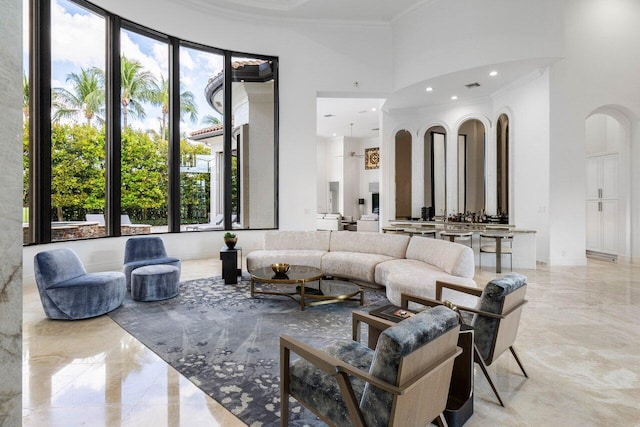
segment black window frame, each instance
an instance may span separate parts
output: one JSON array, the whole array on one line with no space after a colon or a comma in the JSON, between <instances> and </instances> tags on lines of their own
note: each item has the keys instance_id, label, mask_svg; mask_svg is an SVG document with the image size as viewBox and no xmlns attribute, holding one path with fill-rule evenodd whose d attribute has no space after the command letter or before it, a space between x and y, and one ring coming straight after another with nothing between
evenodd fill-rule
<instances>
[{"instance_id":1,"label":"black window frame","mask_svg":"<svg viewBox=\"0 0 640 427\"><path fill-rule=\"evenodd\" d=\"M120 59L121 51L120 38L121 30L131 31L168 44L169 113L168 188L168 233L180 233L180 47L196 49L224 56L224 115L223 119L224 155L224 218L225 230L232 230L231 179L231 149L233 136L231 103L232 57L249 57L271 61L273 69L274 91L274 199L275 224L271 229L279 229L279 92L278 57L274 56L228 50L178 38L134 22L108 11L85 0L66 0L105 18L106 121L105 125L106 185L105 193L106 237L117 237L121 235L121 151ZM29 54L30 115L29 132L29 162L30 166L29 187L29 238L25 245L52 243L51 222L51 5L51 0L27 0L30 9L29 28L30 39Z\"/></svg>"}]
</instances>

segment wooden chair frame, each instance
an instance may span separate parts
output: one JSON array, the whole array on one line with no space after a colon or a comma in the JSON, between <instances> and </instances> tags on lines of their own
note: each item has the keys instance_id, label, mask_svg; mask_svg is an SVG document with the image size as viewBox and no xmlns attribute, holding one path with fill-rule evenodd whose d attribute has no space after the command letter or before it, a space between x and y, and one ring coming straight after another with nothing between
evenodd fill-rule
<instances>
[{"instance_id":1,"label":"wooden chair frame","mask_svg":"<svg viewBox=\"0 0 640 427\"><path fill-rule=\"evenodd\" d=\"M406 420L413 415L406 413L411 410L419 415L426 413L432 414L439 426L448 426L442 413L445 408L454 359L463 351L456 346L459 329L457 326L403 358L400 363L398 374L399 385L391 384L290 336L280 336L281 426L289 426L289 396L291 395L330 426L334 424L290 392L290 360L292 351L311 363L328 375L336 378L342 396L349 411L351 423L356 427L367 427L349 378L351 375L394 395L389 426L397 426L408 425ZM383 330L397 324L367 314L354 312L353 323L354 327L353 336L359 338L359 327L361 321ZM416 366L426 361L427 369L416 371ZM446 350L453 347L453 351Z\"/></svg>"},{"instance_id":2,"label":"wooden chair frame","mask_svg":"<svg viewBox=\"0 0 640 427\"><path fill-rule=\"evenodd\" d=\"M486 361L482 356L474 342L474 360L481 368L501 406L505 406L503 401L487 368L505 351L509 349L525 377L529 378L513 346L516 337L522 309L528 301L524 299L526 284L505 297L501 314L496 314L473 308L461 306L456 306L457 310L497 319L499 323L491 347L491 351ZM442 301L442 290L446 288L478 297L482 295L482 289L472 288L466 286L436 281L436 300L407 294L401 294L401 307L407 309L410 302L426 306L434 306L439 305L452 306L449 302ZM462 324L465 320L460 316Z\"/></svg>"}]
</instances>

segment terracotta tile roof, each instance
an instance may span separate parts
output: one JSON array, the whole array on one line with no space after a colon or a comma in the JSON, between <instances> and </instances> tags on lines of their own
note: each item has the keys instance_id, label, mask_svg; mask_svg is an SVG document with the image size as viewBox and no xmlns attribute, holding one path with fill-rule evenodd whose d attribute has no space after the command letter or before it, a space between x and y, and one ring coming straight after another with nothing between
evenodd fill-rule
<instances>
[{"instance_id":1,"label":"terracotta tile roof","mask_svg":"<svg viewBox=\"0 0 640 427\"><path fill-rule=\"evenodd\" d=\"M189 134L192 137L205 134L223 130L223 126L224 127L223 123L219 123L221 124L218 124L201 129L194 131Z\"/></svg>"},{"instance_id":2,"label":"terracotta tile roof","mask_svg":"<svg viewBox=\"0 0 640 427\"><path fill-rule=\"evenodd\" d=\"M255 59L255 60L232 61L232 68L236 70L243 68L246 66L253 66L260 65L267 62L266 60ZM223 71L220 71L218 74L210 78L209 81L215 80L217 78L223 74Z\"/></svg>"}]
</instances>

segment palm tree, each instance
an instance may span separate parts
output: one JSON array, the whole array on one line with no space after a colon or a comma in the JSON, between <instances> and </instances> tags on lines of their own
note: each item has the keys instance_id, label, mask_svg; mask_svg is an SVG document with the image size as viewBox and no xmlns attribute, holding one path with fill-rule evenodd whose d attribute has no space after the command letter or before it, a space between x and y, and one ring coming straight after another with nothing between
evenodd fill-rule
<instances>
[{"instance_id":1,"label":"palm tree","mask_svg":"<svg viewBox=\"0 0 640 427\"><path fill-rule=\"evenodd\" d=\"M169 111L169 82L163 75L161 77L160 83L152 95L151 101L154 105L161 106L161 120L160 135L166 139L167 122L167 118ZM193 124L197 121L198 110L195 101L195 97L193 93L189 91L184 91L180 93L180 120L183 121L186 115Z\"/></svg>"},{"instance_id":2,"label":"palm tree","mask_svg":"<svg viewBox=\"0 0 640 427\"><path fill-rule=\"evenodd\" d=\"M121 57L121 98L123 121L123 129L127 128L128 116L141 119L147 116L141 103L146 102L152 102L154 92L158 90L158 86L156 80L149 71L143 71L143 67L137 60L130 60L123 56Z\"/></svg>"},{"instance_id":3,"label":"palm tree","mask_svg":"<svg viewBox=\"0 0 640 427\"><path fill-rule=\"evenodd\" d=\"M219 119L218 118L214 116L209 114L210 115L206 115L202 118L201 123L202 124L213 126L217 125L221 123Z\"/></svg>"},{"instance_id":4,"label":"palm tree","mask_svg":"<svg viewBox=\"0 0 640 427\"><path fill-rule=\"evenodd\" d=\"M71 73L67 76L67 82L72 82L73 86L73 92L69 91L63 88L53 88L52 93L52 105L55 111L52 118L55 122L63 118L71 118L78 115L81 115L86 119L89 126L95 116L101 124L105 120L99 116L104 110L105 91L104 86L104 71L96 67L86 69L82 68L79 74Z\"/></svg>"},{"instance_id":5,"label":"palm tree","mask_svg":"<svg viewBox=\"0 0 640 427\"><path fill-rule=\"evenodd\" d=\"M23 117L24 121L28 121L29 119L30 106L29 81L26 75L23 72L23 104L22 108L23 112Z\"/></svg>"}]
</instances>

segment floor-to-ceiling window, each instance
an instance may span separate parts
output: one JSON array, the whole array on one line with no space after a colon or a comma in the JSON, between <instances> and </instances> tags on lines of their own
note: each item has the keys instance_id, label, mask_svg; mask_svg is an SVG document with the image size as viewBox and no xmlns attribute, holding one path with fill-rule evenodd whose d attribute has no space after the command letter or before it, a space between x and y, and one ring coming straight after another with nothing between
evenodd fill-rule
<instances>
[{"instance_id":1,"label":"floor-to-ceiling window","mask_svg":"<svg viewBox=\"0 0 640 427\"><path fill-rule=\"evenodd\" d=\"M231 148L232 162L232 171L233 218L236 228L275 228L277 211L275 200L276 183L275 179L274 112L275 107L274 96L275 86L273 61L261 58L232 57L232 100L231 105L233 128L233 135Z\"/></svg>"},{"instance_id":2,"label":"floor-to-ceiling window","mask_svg":"<svg viewBox=\"0 0 640 427\"><path fill-rule=\"evenodd\" d=\"M148 232L168 232L168 198L169 190L167 115L163 109L164 104L168 104L168 63L169 49L166 40L126 28L121 30L120 36L121 94L120 100L121 120L121 213L121 234L133 234L141 230L147 232L141 227L128 227L128 223L143 225L149 225Z\"/></svg>"},{"instance_id":3,"label":"floor-to-ceiling window","mask_svg":"<svg viewBox=\"0 0 640 427\"><path fill-rule=\"evenodd\" d=\"M224 55L214 50L192 45L182 45L180 56L180 142L181 160L180 169L181 225L187 231L195 231L203 229L224 229L223 180L222 170L224 145L223 136L223 108L208 104L207 89L212 79L224 74Z\"/></svg>"},{"instance_id":4,"label":"floor-to-ceiling window","mask_svg":"<svg viewBox=\"0 0 640 427\"><path fill-rule=\"evenodd\" d=\"M277 227L277 86L277 58L240 54L179 39L136 24L82 0L25 0L26 36L24 94L25 139L24 150L24 240L25 244L94 237L217 229ZM224 120L226 108L233 112L233 120ZM212 93L210 84L217 79L219 85ZM240 64L225 70L225 63ZM226 98L234 105L223 106ZM216 225L209 229L198 224Z\"/></svg>"},{"instance_id":5,"label":"floor-to-ceiling window","mask_svg":"<svg viewBox=\"0 0 640 427\"><path fill-rule=\"evenodd\" d=\"M104 214L106 185L105 176L105 17L67 0L53 0L51 4L51 237L53 241L105 236L104 221L90 221L86 223L88 213Z\"/></svg>"}]
</instances>

